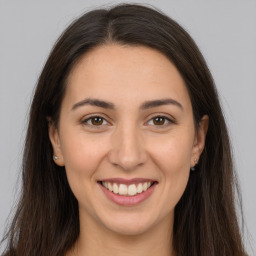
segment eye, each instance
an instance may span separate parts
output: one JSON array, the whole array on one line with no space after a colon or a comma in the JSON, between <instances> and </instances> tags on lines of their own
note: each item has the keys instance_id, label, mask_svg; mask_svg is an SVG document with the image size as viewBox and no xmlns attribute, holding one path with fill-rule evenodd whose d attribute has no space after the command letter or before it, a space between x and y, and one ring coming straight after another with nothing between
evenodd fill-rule
<instances>
[{"instance_id":1,"label":"eye","mask_svg":"<svg viewBox=\"0 0 256 256\"><path fill-rule=\"evenodd\" d=\"M92 116L83 120L82 121L81 123L85 125L97 127L97 126L100 127L100 126L108 124L108 123L103 117L99 116Z\"/></svg>"},{"instance_id":2,"label":"eye","mask_svg":"<svg viewBox=\"0 0 256 256\"><path fill-rule=\"evenodd\" d=\"M156 116L151 119L150 120L148 123L149 125L158 126L167 126L171 123L174 123L174 121L168 117L164 116Z\"/></svg>"}]
</instances>

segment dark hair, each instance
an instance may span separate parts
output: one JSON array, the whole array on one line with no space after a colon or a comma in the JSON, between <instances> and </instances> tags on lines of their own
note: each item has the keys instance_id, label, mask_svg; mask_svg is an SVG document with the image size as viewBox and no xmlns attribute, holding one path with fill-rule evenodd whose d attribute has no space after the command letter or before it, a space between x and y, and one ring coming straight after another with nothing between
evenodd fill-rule
<instances>
[{"instance_id":1,"label":"dark hair","mask_svg":"<svg viewBox=\"0 0 256 256\"><path fill-rule=\"evenodd\" d=\"M198 48L186 31L170 18L160 12L145 6L130 4L122 4L109 9L101 9L88 12L73 22L63 33L54 47L45 65L38 82L31 107L23 160L23 189L15 217L5 240L9 237L6 255L32 256L45 255L55 256L64 254L75 242L79 235L79 226L78 203L69 186L64 167L58 167L52 160L53 151L48 135L48 116L57 127L62 100L65 93L67 77L79 58L95 47L113 42L123 45L144 46L150 47L159 51L169 58L172 63L177 67L186 84L192 104L195 123L197 125L203 115L209 115L209 126L205 147L195 172L191 172L187 187L182 197L175 208L174 237L174 245L177 255L181 256L240 256L245 255L236 212L235 199L237 184L233 166L229 139L224 119L213 80L205 61Z\"/></svg>"}]
</instances>

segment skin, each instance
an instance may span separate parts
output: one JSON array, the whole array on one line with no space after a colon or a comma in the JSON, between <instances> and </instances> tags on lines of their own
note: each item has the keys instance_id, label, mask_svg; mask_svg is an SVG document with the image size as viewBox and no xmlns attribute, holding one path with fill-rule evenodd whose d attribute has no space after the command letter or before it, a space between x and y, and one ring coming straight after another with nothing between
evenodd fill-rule
<instances>
[{"instance_id":1,"label":"skin","mask_svg":"<svg viewBox=\"0 0 256 256\"><path fill-rule=\"evenodd\" d=\"M74 247L66 255L163 255L175 255L172 249L172 231L174 220L174 209L186 187L190 172L190 168L196 164L204 147L205 140L208 124L208 116L203 117L196 132L193 117L191 102L184 81L174 65L161 52L142 46L123 46L113 43L98 47L85 54L75 66L69 76L67 89L62 104L58 129L52 125L49 126L49 135L53 148L54 154L58 156L55 164L65 166L70 186L79 203L80 225L80 236ZM148 178L158 182L151 196L141 203L135 206L121 206L114 203L106 197L97 181L109 178ZM77 104L87 98L98 99L109 102L115 105L115 109L108 109L97 106ZM141 105L147 101L156 100L170 98L179 103L181 107L176 104L166 104L141 110ZM94 119L87 120L92 114L103 118L97 123ZM163 116L167 118L156 119Z\"/></svg>"}]
</instances>

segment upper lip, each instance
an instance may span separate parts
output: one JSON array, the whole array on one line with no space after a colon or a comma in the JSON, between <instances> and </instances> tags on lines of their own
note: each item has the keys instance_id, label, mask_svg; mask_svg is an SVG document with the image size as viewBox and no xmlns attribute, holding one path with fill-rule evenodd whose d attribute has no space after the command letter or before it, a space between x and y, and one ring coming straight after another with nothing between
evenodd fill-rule
<instances>
[{"instance_id":1,"label":"upper lip","mask_svg":"<svg viewBox=\"0 0 256 256\"><path fill-rule=\"evenodd\" d=\"M119 178L111 178L107 179L99 180L101 182L106 182L122 184L126 184L126 185L142 183L147 182L156 182L156 180L145 178L135 178L131 179Z\"/></svg>"}]
</instances>

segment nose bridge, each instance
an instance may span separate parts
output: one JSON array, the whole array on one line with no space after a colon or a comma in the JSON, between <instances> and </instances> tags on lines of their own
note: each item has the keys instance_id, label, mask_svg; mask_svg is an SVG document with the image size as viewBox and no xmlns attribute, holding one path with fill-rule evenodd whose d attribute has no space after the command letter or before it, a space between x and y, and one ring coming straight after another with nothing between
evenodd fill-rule
<instances>
[{"instance_id":1,"label":"nose bridge","mask_svg":"<svg viewBox=\"0 0 256 256\"><path fill-rule=\"evenodd\" d=\"M111 149L109 153L109 157L112 164L117 165L125 170L131 170L141 165L145 162L147 157L146 152L144 146L143 139L138 127L130 123L120 125L113 134L111 144Z\"/></svg>"}]
</instances>

